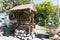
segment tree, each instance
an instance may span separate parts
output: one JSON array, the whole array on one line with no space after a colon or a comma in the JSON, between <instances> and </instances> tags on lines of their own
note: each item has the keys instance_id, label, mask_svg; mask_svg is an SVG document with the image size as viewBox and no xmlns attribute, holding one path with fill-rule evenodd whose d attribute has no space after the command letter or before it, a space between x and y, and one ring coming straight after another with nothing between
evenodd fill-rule
<instances>
[{"instance_id":1,"label":"tree","mask_svg":"<svg viewBox=\"0 0 60 40\"><path fill-rule=\"evenodd\" d=\"M29 4L30 2L30 0L13 0L13 4L14 6L24 4Z\"/></svg>"},{"instance_id":2,"label":"tree","mask_svg":"<svg viewBox=\"0 0 60 40\"><path fill-rule=\"evenodd\" d=\"M3 0L3 11L7 13L5 14L9 14L9 9L10 9L15 6L18 5L22 4L26 4L30 3L30 0Z\"/></svg>"},{"instance_id":3,"label":"tree","mask_svg":"<svg viewBox=\"0 0 60 40\"><path fill-rule=\"evenodd\" d=\"M0 0L0 4L2 4L2 0Z\"/></svg>"},{"instance_id":4,"label":"tree","mask_svg":"<svg viewBox=\"0 0 60 40\"><path fill-rule=\"evenodd\" d=\"M2 10L3 4L2 6L3 3L2 2L4 1L0 0L0 13L4 12Z\"/></svg>"},{"instance_id":5,"label":"tree","mask_svg":"<svg viewBox=\"0 0 60 40\"><path fill-rule=\"evenodd\" d=\"M9 8L10 10L13 6L13 1L11 0L3 0L3 12L6 12L6 15L9 15Z\"/></svg>"},{"instance_id":6,"label":"tree","mask_svg":"<svg viewBox=\"0 0 60 40\"><path fill-rule=\"evenodd\" d=\"M18 0L18 4L29 4L30 2L30 0Z\"/></svg>"},{"instance_id":7,"label":"tree","mask_svg":"<svg viewBox=\"0 0 60 40\"><path fill-rule=\"evenodd\" d=\"M37 10L37 14L35 18L39 17L37 18L41 17L43 20L47 20L51 18L49 16L56 14L57 10L57 6L55 6L52 2L48 1L44 1L44 2L39 3L41 4L36 5ZM45 23L44 22L44 24L45 24Z\"/></svg>"}]
</instances>

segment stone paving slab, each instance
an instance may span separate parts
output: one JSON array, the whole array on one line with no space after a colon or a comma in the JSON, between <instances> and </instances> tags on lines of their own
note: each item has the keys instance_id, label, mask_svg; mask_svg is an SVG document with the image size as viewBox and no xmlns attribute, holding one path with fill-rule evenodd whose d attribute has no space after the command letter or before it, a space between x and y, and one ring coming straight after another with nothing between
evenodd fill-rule
<instances>
[{"instance_id":1,"label":"stone paving slab","mask_svg":"<svg viewBox=\"0 0 60 40\"><path fill-rule=\"evenodd\" d=\"M0 40L20 40L20 39L10 36L11 37L1 36L0 35Z\"/></svg>"}]
</instances>

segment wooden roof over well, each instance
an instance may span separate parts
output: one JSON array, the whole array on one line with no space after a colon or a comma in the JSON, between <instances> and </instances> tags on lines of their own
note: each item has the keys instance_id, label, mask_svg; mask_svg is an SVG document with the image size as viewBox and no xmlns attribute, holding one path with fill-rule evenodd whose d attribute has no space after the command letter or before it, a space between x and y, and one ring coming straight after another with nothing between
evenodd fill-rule
<instances>
[{"instance_id":1,"label":"wooden roof over well","mask_svg":"<svg viewBox=\"0 0 60 40\"><path fill-rule=\"evenodd\" d=\"M32 11L36 11L36 9L34 5L32 4L26 4L24 5L18 5L14 7L11 9L9 10L12 11L19 11L24 10L28 10L28 9Z\"/></svg>"}]
</instances>

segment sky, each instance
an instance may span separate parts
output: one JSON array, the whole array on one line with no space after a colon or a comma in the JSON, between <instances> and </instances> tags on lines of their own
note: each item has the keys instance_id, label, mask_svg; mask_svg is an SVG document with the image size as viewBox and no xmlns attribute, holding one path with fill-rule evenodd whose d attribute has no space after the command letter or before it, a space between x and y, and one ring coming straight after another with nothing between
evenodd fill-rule
<instances>
[{"instance_id":1,"label":"sky","mask_svg":"<svg viewBox=\"0 0 60 40\"><path fill-rule=\"evenodd\" d=\"M33 0L33 1L35 4L37 4L43 1L45 1L45 0ZM51 0L51 2L53 2L54 5L57 5L57 3L59 3L60 4L60 0L58 0L59 2L57 2L57 0ZM46 0L47 1L47 0Z\"/></svg>"}]
</instances>

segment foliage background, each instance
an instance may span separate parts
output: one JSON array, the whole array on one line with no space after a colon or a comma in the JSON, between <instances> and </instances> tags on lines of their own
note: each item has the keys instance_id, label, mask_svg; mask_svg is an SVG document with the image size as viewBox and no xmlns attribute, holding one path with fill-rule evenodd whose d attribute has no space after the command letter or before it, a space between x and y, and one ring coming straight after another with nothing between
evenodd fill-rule
<instances>
[{"instance_id":1,"label":"foliage background","mask_svg":"<svg viewBox=\"0 0 60 40\"><path fill-rule=\"evenodd\" d=\"M44 25L48 25L49 21L53 26L54 23L54 25L58 24L56 22L57 18L55 18L57 15L56 16L57 12L57 6L55 6L52 2L48 1L43 1L45 2L42 2L37 5L36 4L37 11L35 17L35 21L40 21L39 22L38 24L43 26ZM38 22L36 22L36 23L37 23ZM57 24L55 24L55 23L56 23Z\"/></svg>"},{"instance_id":2,"label":"foliage background","mask_svg":"<svg viewBox=\"0 0 60 40\"><path fill-rule=\"evenodd\" d=\"M46 25L48 25L49 21L51 24L57 25L55 24L59 24L58 23L57 11L58 9L56 8L59 8L52 3L53 2L48 1L44 1L36 5L37 13L36 11L35 18L35 23L43 26ZM7 12L6 13L8 16L10 14L9 9L10 9L17 5L26 4L31 3L31 0L0 0L0 4L4 5L3 6L3 12Z\"/></svg>"}]
</instances>

